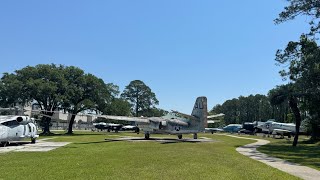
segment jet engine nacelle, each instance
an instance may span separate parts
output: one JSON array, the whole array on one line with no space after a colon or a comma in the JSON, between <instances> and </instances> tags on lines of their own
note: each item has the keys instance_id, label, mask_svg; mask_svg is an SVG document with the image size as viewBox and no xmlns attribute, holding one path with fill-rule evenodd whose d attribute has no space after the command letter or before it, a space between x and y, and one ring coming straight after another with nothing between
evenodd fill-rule
<instances>
[{"instance_id":1,"label":"jet engine nacelle","mask_svg":"<svg viewBox=\"0 0 320 180\"><path fill-rule=\"evenodd\" d=\"M31 122L31 118L30 118L27 116L17 116L16 119L16 121L20 124L26 125L27 124Z\"/></svg>"}]
</instances>

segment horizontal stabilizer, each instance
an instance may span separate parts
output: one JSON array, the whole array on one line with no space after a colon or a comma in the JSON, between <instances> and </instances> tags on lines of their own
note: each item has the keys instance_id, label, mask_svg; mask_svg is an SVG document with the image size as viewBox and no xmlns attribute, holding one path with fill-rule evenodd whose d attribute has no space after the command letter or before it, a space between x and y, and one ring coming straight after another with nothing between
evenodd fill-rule
<instances>
[{"instance_id":1,"label":"horizontal stabilizer","mask_svg":"<svg viewBox=\"0 0 320 180\"><path fill-rule=\"evenodd\" d=\"M208 119L218 117L224 116L226 114L221 113L219 114L207 116Z\"/></svg>"}]
</instances>

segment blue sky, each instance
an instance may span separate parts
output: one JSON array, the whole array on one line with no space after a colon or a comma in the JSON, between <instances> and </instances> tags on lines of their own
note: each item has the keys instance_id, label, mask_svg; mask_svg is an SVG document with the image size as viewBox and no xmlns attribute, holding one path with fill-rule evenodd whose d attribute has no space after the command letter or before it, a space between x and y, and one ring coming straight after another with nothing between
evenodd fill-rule
<instances>
[{"instance_id":1,"label":"blue sky","mask_svg":"<svg viewBox=\"0 0 320 180\"><path fill-rule=\"evenodd\" d=\"M282 68L276 66L274 60L276 50L283 48L290 40L298 40L300 34L308 31L307 18L302 18L279 25L274 25L274 20L286 4L285 0L245 0L241 1L195 0L116 0L100 1L60 0L50 1L38 0L19 1L1 0L0 5L0 73L9 72L31 65L52 63L77 66L101 78L107 83L111 82L119 86L121 90L133 80L139 79L143 81L155 92L160 103L159 107L168 110L172 109L190 113L197 96L207 96L209 109L215 105L229 99L256 93L264 94L277 85L283 83L277 72Z\"/></svg>"}]
</instances>

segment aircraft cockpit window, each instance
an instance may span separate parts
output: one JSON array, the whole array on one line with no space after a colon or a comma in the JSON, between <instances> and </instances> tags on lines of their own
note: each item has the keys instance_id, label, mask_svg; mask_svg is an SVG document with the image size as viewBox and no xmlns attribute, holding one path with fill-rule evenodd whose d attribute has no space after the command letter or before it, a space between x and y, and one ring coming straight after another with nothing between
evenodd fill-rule
<instances>
[{"instance_id":1,"label":"aircraft cockpit window","mask_svg":"<svg viewBox=\"0 0 320 180\"><path fill-rule=\"evenodd\" d=\"M15 121L9 121L2 123L2 125L7 126L16 126L20 124L18 122L14 120Z\"/></svg>"}]
</instances>

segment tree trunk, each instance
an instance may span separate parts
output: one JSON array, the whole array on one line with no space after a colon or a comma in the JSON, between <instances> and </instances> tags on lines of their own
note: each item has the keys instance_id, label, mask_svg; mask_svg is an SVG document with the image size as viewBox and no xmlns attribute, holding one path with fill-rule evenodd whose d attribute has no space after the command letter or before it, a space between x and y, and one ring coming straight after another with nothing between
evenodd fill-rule
<instances>
[{"instance_id":1,"label":"tree trunk","mask_svg":"<svg viewBox=\"0 0 320 180\"><path fill-rule=\"evenodd\" d=\"M299 133L301 122L301 116L300 111L297 104L297 99L292 97L289 100L289 105L291 109L294 114L295 119L296 123L296 128L295 126L296 132L292 146L297 146L298 141Z\"/></svg>"},{"instance_id":2,"label":"tree trunk","mask_svg":"<svg viewBox=\"0 0 320 180\"><path fill-rule=\"evenodd\" d=\"M316 122L312 122L311 126L312 130L311 135L311 140L314 141L319 141L320 139L320 124L319 124Z\"/></svg>"},{"instance_id":3,"label":"tree trunk","mask_svg":"<svg viewBox=\"0 0 320 180\"><path fill-rule=\"evenodd\" d=\"M43 124L42 123L43 127L43 132L40 134L44 135L48 135L52 134L50 131L51 118L53 114L52 112L48 112L50 113L45 113L46 116L43 116L41 120ZM46 117L49 116L51 117Z\"/></svg>"},{"instance_id":4,"label":"tree trunk","mask_svg":"<svg viewBox=\"0 0 320 180\"><path fill-rule=\"evenodd\" d=\"M67 134L73 134L73 130L72 130L74 122L76 116L77 115L73 113L70 120Z\"/></svg>"}]
</instances>

